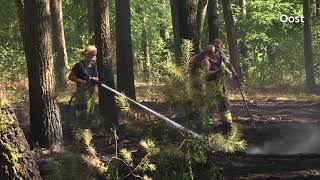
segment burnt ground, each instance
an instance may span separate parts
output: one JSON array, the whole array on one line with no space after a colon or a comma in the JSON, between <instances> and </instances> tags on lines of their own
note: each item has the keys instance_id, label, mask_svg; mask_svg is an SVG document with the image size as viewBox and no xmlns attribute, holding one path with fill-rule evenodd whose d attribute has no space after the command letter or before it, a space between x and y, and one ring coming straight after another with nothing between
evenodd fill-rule
<instances>
[{"instance_id":1,"label":"burnt ground","mask_svg":"<svg viewBox=\"0 0 320 180\"><path fill-rule=\"evenodd\" d=\"M212 155L212 161L223 166L228 174L225 175L231 179L320 179L320 102L310 101L283 101L270 100L266 101L259 101L248 104L254 117L256 126L252 127L242 102L240 101L234 101L231 103L235 122L243 125L244 137L248 143L248 147L245 153L228 154L217 153Z\"/></svg>"},{"instance_id":2,"label":"burnt ground","mask_svg":"<svg viewBox=\"0 0 320 180\"><path fill-rule=\"evenodd\" d=\"M248 104L254 117L256 126L250 127L251 122L243 105L243 101L231 101L234 122L242 125L244 136L248 143L248 147L246 152L228 154L217 152L210 155L209 158L210 162L214 163L223 167L225 171L224 176L228 179L320 179L320 102L314 101L285 101L267 100L263 101L258 101ZM130 148L142 138L144 133L148 128L142 126L140 134L133 134L127 129L123 130L119 129L119 148L125 147ZM105 156L114 151L114 146L107 141L113 137L109 136L96 136L94 144L96 144L98 152L101 152ZM144 103L156 110L170 116L167 105L148 103ZM64 126L65 138L65 142L69 144L72 135L68 126ZM64 116L70 113L70 109L62 104L61 109L64 118L74 118ZM139 111L138 116L148 117L148 114ZM22 123L24 130L28 133L27 123ZM152 126L152 118L145 126ZM177 132L176 136L179 136Z\"/></svg>"},{"instance_id":3,"label":"burnt ground","mask_svg":"<svg viewBox=\"0 0 320 180\"><path fill-rule=\"evenodd\" d=\"M320 179L320 102L314 101L284 100L259 100L248 104L250 110L254 117L255 122L255 126L253 126L242 101L231 101L231 109L233 114L234 122L240 124L243 129L243 135L248 143L248 147L245 152L230 154L221 153L217 152L210 155L210 161L223 167L226 173L224 174L227 179L316 179ZM166 111L169 107L165 105L159 106L159 105L147 104L170 117L170 113ZM215 120L219 121L218 115L215 115Z\"/></svg>"}]
</instances>

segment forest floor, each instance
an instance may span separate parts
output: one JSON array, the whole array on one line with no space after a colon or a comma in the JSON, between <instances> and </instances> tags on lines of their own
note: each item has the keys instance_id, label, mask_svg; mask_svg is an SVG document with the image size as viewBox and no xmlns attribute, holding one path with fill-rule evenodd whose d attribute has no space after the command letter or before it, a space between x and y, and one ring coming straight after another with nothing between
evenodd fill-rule
<instances>
[{"instance_id":1,"label":"forest floor","mask_svg":"<svg viewBox=\"0 0 320 180\"><path fill-rule=\"evenodd\" d=\"M248 143L248 147L245 153L238 153L226 155L224 154L214 154L212 158L213 162L220 163L229 174L227 176L236 179L319 179L320 177L320 102L311 100L270 100L258 100L249 106L256 122L256 127L250 127L250 122L246 115L246 111L241 101L232 101L232 110L235 118L234 122L242 124L244 128L244 138Z\"/></svg>"},{"instance_id":2,"label":"forest floor","mask_svg":"<svg viewBox=\"0 0 320 180\"><path fill-rule=\"evenodd\" d=\"M255 126L251 127L251 122L244 107L239 95L235 93L231 93L231 109L233 114L234 122L242 125L244 137L248 143L248 147L245 152L240 152L232 154L217 152L210 154L209 161L224 168L223 175L228 179L320 179L320 173L320 95L317 93L302 93L298 95L289 93L274 93L270 91L254 94L248 90L247 92L252 100L249 106L254 117L255 121ZM141 127L133 130L124 125L120 126L118 130L119 142L118 148L131 148L137 146L139 140L144 138L145 133L154 127L159 120L153 117L149 118L149 114L139 110L136 114L146 120ZM94 141L98 152L105 156L114 153L115 146L110 141L113 135L100 135L96 134ZM159 103L149 102L143 97L139 97L139 99L156 111L160 112L169 117L172 115L165 103ZM28 133L29 130L27 121L21 121L21 119L27 119L27 112L21 108L22 104L15 104L18 117L24 130ZM66 147L72 150L72 133L70 127L64 122L64 129ZM70 115L70 110L65 101L61 104L61 111L64 118L74 120ZM174 138L177 144L181 143L181 138ZM155 140L162 140L161 134ZM217 124L219 124L218 117L216 117ZM180 136L177 131L175 136Z\"/></svg>"},{"instance_id":3,"label":"forest floor","mask_svg":"<svg viewBox=\"0 0 320 180\"><path fill-rule=\"evenodd\" d=\"M243 137L248 143L248 147L245 152L230 154L218 152L211 154L210 161L222 167L226 173L223 175L229 179L308 179L320 179L320 101L301 99L296 98L292 100L259 99L249 103L249 107L254 117L255 123L254 127L251 126L251 122L242 101L238 100L231 100L231 108L234 118L234 122L242 125L243 133ZM154 108L163 113L169 115L169 111L163 111L165 106L160 107L155 105ZM219 117L215 115L216 124L219 124Z\"/></svg>"}]
</instances>

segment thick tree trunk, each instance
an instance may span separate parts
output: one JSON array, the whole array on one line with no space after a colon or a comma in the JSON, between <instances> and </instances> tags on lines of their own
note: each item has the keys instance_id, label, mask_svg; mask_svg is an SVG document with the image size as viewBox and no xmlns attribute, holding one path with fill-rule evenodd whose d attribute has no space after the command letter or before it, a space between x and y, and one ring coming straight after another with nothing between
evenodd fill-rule
<instances>
[{"instance_id":1,"label":"thick tree trunk","mask_svg":"<svg viewBox=\"0 0 320 180\"><path fill-rule=\"evenodd\" d=\"M212 45L214 39L219 38L219 30L218 15L217 0L209 0L208 4L208 8L207 13L208 13L208 17L209 41Z\"/></svg>"},{"instance_id":2,"label":"thick tree trunk","mask_svg":"<svg viewBox=\"0 0 320 180\"><path fill-rule=\"evenodd\" d=\"M53 47L55 54L55 66L56 78L58 86L61 89L65 89L67 86L67 72L68 60L65 42L64 29L63 23L62 6L61 0L50 0L51 22L52 20L52 39Z\"/></svg>"},{"instance_id":3,"label":"thick tree trunk","mask_svg":"<svg viewBox=\"0 0 320 180\"><path fill-rule=\"evenodd\" d=\"M209 0L199 0L198 3L196 18L197 25L198 37L200 42L202 30L203 24L203 22L205 18L207 7L206 9L208 1Z\"/></svg>"},{"instance_id":4,"label":"thick tree trunk","mask_svg":"<svg viewBox=\"0 0 320 180\"><path fill-rule=\"evenodd\" d=\"M12 109L9 106L3 105L0 108L0 163L0 179L31 179L36 180L41 179L39 170L34 156L30 149L29 145L19 124Z\"/></svg>"},{"instance_id":5,"label":"thick tree trunk","mask_svg":"<svg viewBox=\"0 0 320 180\"><path fill-rule=\"evenodd\" d=\"M130 4L130 0L117 0L116 3L116 45L117 67L117 86L119 91L124 93L132 99L136 99L135 87L134 83L133 62L132 42L131 33L131 21Z\"/></svg>"},{"instance_id":6,"label":"thick tree trunk","mask_svg":"<svg viewBox=\"0 0 320 180\"><path fill-rule=\"evenodd\" d=\"M175 39L175 43L179 43L175 45L177 54L181 55L181 47L180 47L183 39L191 40L193 43L194 47L194 51L195 53L199 52L199 42L197 26L196 15L196 6L194 1L192 0L187 0L183 1L177 0L171 0L171 9L173 21L172 20L173 24ZM180 62L180 55L177 60L178 65Z\"/></svg>"},{"instance_id":7,"label":"thick tree trunk","mask_svg":"<svg viewBox=\"0 0 320 180\"><path fill-rule=\"evenodd\" d=\"M305 65L306 79L306 83L308 87L309 88L313 88L315 87L314 68L313 60L312 47L312 37L310 25L310 1L308 0L304 0L303 3L304 23L304 51Z\"/></svg>"},{"instance_id":8,"label":"thick tree trunk","mask_svg":"<svg viewBox=\"0 0 320 180\"><path fill-rule=\"evenodd\" d=\"M61 144L63 138L60 120L61 120L60 112L56 102L55 85L55 78L53 69L53 61L51 45L51 19L49 7L49 0L25 0L25 18L26 58L28 70L29 86L30 112L30 118L31 130L33 141L41 147L48 147Z\"/></svg>"},{"instance_id":9,"label":"thick tree trunk","mask_svg":"<svg viewBox=\"0 0 320 180\"><path fill-rule=\"evenodd\" d=\"M95 29L95 38L97 49L97 65L99 76L99 78L103 83L112 88L115 88L114 80L113 75L113 64L111 53L112 49L111 44L110 28L109 15L109 0L94 0L94 6L95 12L94 17L95 21L94 25ZM115 101L115 94L103 88L99 87L99 106L102 117L105 117L105 123L107 127L112 127L112 124L117 125L119 124L118 119L118 113Z\"/></svg>"},{"instance_id":10,"label":"thick tree trunk","mask_svg":"<svg viewBox=\"0 0 320 180\"><path fill-rule=\"evenodd\" d=\"M230 56L230 60L232 64L237 72L237 73L241 75L240 60L237 44L237 39L235 31L233 15L232 14L231 4L230 0L222 0L223 12L224 13L225 27L227 35L227 38Z\"/></svg>"}]
</instances>

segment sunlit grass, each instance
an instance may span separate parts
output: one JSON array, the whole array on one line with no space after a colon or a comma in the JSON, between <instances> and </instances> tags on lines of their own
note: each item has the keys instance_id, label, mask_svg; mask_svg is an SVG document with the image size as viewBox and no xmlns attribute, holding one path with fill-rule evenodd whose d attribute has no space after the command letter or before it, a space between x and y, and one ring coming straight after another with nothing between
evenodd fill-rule
<instances>
[{"instance_id":1,"label":"sunlit grass","mask_svg":"<svg viewBox=\"0 0 320 180\"><path fill-rule=\"evenodd\" d=\"M244 87L243 90L244 95L247 100L251 100L251 99L264 101L269 100L276 100L283 101L287 100L300 101L316 101L320 100L320 92L313 92L306 89L295 87L288 88L278 87L265 88L263 87L258 88L252 87ZM166 84L157 84L137 83L136 86L137 97L138 101L151 101L156 98L158 102L164 102L163 93L166 88ZM231 90L227 91L230 100L242 100L242 97L238 88Z\"/></svg>"},{"instance_id":2,"label":"sunlit grass","mask_svg":"<svg viewBox=\"0 0 320 180\"><path fill-rule=\"evenodd\" d=\"M285 88L281 87L259 88L245 87L247 88L243 88L244 95L246 99L251 100L251 99L263 101L272 100L285 101L289 100L294 101L316 101L320 100L320 93L319 91L315 91L313 92L309 90L301 88L295 87L287 87ZM239 90L237 89L228 92L230 100L242 100L242 97Z\"/></svg>"}]
</instances>

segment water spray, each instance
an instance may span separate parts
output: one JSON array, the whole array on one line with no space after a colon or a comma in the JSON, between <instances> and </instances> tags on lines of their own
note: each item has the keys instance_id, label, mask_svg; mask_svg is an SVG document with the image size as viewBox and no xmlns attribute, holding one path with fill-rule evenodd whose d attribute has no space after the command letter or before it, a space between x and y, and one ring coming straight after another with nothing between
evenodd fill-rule
<instances>
[{"instance_id":1,"label":"water spray","mask_svg":"<svg viewBox=\"0 0 320 180\"><path fill-rule=\"evenodd\" d=\"M102 87L116 94L124 97L130 101L131 102L144 109L153 114L159 118L163 120L170 125L175 128L192 135L193 138L202 138L202 136L192 131L170 119L159 113L136 101L126 96L112 88L102 83L101 82L101 87Z\"/></svg>"}]
</instances>

